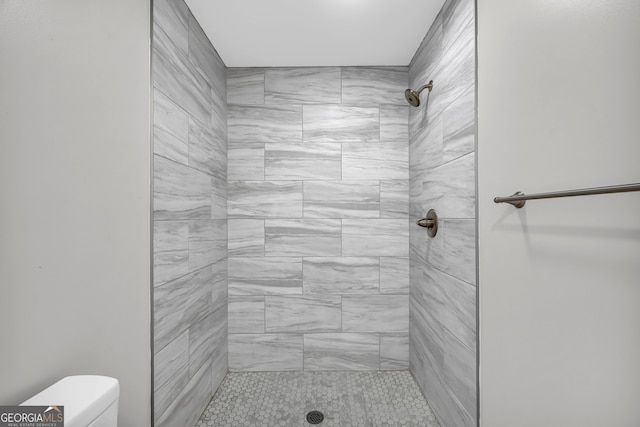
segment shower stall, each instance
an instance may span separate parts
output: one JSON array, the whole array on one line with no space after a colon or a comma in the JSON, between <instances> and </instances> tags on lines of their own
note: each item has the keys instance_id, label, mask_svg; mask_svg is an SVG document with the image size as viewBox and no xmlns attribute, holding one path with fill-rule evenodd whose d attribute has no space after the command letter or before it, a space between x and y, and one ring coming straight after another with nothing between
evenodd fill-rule
<instances>
[{"instance_id":1,"label":"shower stall","mask_svg":"<svg viewBox=\"0 0 640 427\"><path fill-rule=\"evenodd\" d=\"M154 272L153 289L154 420L156 426L193 426L228 372L312 373L325 386L340 382L340 370L365 375L375 372L409 371L443 427L477 425L476 385L475 26L473 0L447 0L408 67L344 67L227 68L183 0L156 0L153 12ZM432 237L416 223L430 208L438 212L438 232Z\"/></svg>"}]
</instances>

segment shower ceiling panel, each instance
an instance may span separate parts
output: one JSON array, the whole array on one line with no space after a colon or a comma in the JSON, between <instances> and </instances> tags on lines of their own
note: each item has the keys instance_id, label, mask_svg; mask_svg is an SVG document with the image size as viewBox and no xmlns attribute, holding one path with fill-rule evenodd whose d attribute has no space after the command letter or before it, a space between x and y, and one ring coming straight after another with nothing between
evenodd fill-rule
<instances>
[{"instance_id":1,"label":"shower ceiling panel","mask_svg":"<svg viewBox=\"0 0 640 427\"><path fill-rule=\"evenodd\" d=\"M199 0L186 0L187 4L228 67L309 66L408 65L445 0Z\"/></svg>"}]
</instances>

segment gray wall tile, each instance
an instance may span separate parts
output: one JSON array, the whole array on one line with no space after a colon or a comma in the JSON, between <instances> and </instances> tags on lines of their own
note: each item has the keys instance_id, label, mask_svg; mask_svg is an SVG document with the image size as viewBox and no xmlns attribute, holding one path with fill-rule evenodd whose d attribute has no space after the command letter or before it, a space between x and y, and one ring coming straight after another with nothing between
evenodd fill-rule
<instances>
[{"instance_id":1,"label":"gray wall tile","mask_svg":"<svg viewBox=\"0 0 640 427\"><path fill-rule=\"evenodd\" d=\"M341 71L339 67L302 67L300 68L268 68L265 72L265 104L282 104L297 103L301 104L320 103L341 103Z\"/></svg>"},{"instance_id":2,"label":"gray wall tile","mask_svg":"<svg viewBox=\"0 0 640 427\"><path fill-rule=\"evenodd\" d=\"M442 424L469 427L476 426L476 343L475 242L475 37L474 2L470 0L447 0L409 67L409 79L413 88L434 79L434 87L427 107L410 109L409 119L410 173L410 337L410 369ZM424 215L427 208L435 208L440 219L441 228L435 238L428 238L425 232L413 226L413 222Z\"/></svg>"},{"instance_id":3,"label":"gray wall tile","mask_svg":"<svg viewBox=\"0 0 640 427\"><path fill-rule=\"evenodd\" d=\"M342 75L342 103L361 104L371 103L376 104L392 104L406 106L406 102L404 98L404 91L407 87L408 83L408 71L407 67L344 67Z\"/></svg>"},{"instance_id":4,"label":"gray wall tile","mask_svg":"<svg viewBox=\"0 0 640 427\"><path fill-rule=\"evenodd\" d=\"M204 126L195 119L189 118L189 166L205 173L225 179L227 175L227 156L226 141L221 137Z\"/></svg>"},{"instance_id":5,"label":"gray wall tile","mask_svg":"<svg viewBox=\"0 0 640 427\"><path fill-rule=\"evenodd\" d=\"M302 107L297 105L261 106L229 105L227 118L228 139L229 143L242 142L302 142Z\"/></svg>"},{"instance_id":6,"label":"gray wall tile","mask_svg":"<svg viewBox=\"0 0 640 427\"><path fill-rule=\"evenodd\" d=\"M166 159L159 156L154 156L154 220L210 218L211 214L211 178L204 173Z\"/></svg>"},{"instance_id":7,"label":"gray wall tile","mask_svg":"<svg viewBox=\"0 0 640 427\"><path fill-rule=\"evenodd\" d=\"M409 108L411 108L404 104L400 106L386 105L380 106L380 142L407 142L409 138L408 131L409 133Z\"/></svg>"},{"instance_id":8,"label":"gray wall tile","mask_svg":"<svg viewBox=\"0 0 640 427\"><path fill-rule=\"evenodd\" d=\"M171 342L192 325L206 317L212 311L212 297L211 288L212 272L211 268L205 268L154 288L154 334L155 348L158 352ZM180 310L175 309L180 306Z\"/></svg>"},{"instance_id":9,"label":"gray wall tile","mask_svg":"<svg viewBox=\"0 0 640 427\"><path fill-rule=\"evenodd\" d=\"M189 272L189 226L188 221L154 221L154 284L157 285L185 275Z\"/></svg>"},{"instance_id":10,"label":"gray wall tile","mask_svg":"<svg viewBox=\"0 0 640 427\"><path fill-rule=\"evenodd\" d=\"M475 156L473 152L434 169L424 178L423 185L422 200L437 211L439 217L446 218L475 218Z\"/></svg>"},{"instance_id":11,"label":"gray wall tile","mask_svg":"<svg viewBox=\"0 0 640 427\"><path fill-rule=\"evenodd\" d=\"M264 180L265 174L265 143L231 143L228 148L228 178L230 181L239 180Z\"/></svg>"},{"instance_id":12,"label":"gray wall tile","mask_svg":"<svg viewBox=\"0 0 640 427\"><path fill-rule=\"evenodd\" d=\"M342 149L342 178L345 180L365 180L380 179L385 180L404 179L408 179L408 144L405 142L392 142L388 143L344 143Z\"/></svg>"},{"instance_id":13,"label":"gray wall tile","mask_svg":"<svg viewBox=\"0 0 640 427\"><path fill-rule=\"evenodd\" d=\"M226 99L226 69L225 65L211 44L208 38L193 15L189 12L189 31L188 50L189 58L196 68L207 81L211 88L224 94Z\"/></svg>"},{"instance_id":14,"label":"gray wall tile","mask_svg":"<svg viewBox=\"0 0 640 427\"><path fill-rule=\"evenodd\" d=\"M303 109L304 131L303 139L305 143L336 142L370 142L379 141L380 132L379 113L379 108L336 105L305 105Z\"/></svg>"},{"instance_id":15,"label":"gray wall tile","mask_svg":"<svg viewBox=\"0 0 640 427\"><path fill-rule=\"evenodd\" d=\"M155 61L152 71L154 86L168 96L191 115L207 125L211 123L211 104L212 100L210 87L188 58L187 54L174 44L172 37L166 33L160 26L155 25L153 31L153 53Z\"/></svg>"},{"instance_id":16,"label":"gray wall tile","mask_svg":"<svg viewBox=\"0 0 640 427\"><path fill-rule=\"evenodd\" d=\"M267 295L290 294L302 294L302 259L294 257L271 257L267 258L228 258L228 277L229 295Z\"/></svg>"},{"instance_id":17,"label":"gray wall tile","mask_svg":"<svg viewBox=\"0 0 640 427\"><path fill-rule=\"evenodd\" d=\"M275 371L302 370L303 364L303 336L291 334L229 334L229 371Z\"/></svg>"},{"instance_id":18,"label":"gray wall tile","mask_svg":"<svg viewBox=\"0 0 640 427\"><path fill-rule=\"evenodd\" d=\"M228 219L228 254L232 257L257 257L264 256L264 220L260 219Z\"/></svg>"},{"instance_id":19,"label":"gray wall tile","mask_svg":"<svg viewBox=\"0 0 640 427\"><path fill-rule=\"evenodd\" d=\"M265 224L265 256L341 256L341 221L336 219L300 220L286 220L266 219Z\"/></svg>"},{"instance_id":20,"label":"gray wall tile","mask_svg":"<svg viewBox=\"0 0 640 427\"><path fill-rule=\"evenodd\" d=\"M344 219L342 222L342 254L345 256L389 256L404 257L408 256L408 241L409 237L408 226L408 221L405 219L372 219L365 222L359 220L349 219ZM375 234L370 231L375 229Z\"/></svg>"},{"instance_id":21,"label":"gray wall tile","mask_svg":"<svg viewBox=\"0 0 640 427\"><path fill-rule=\"evenodd\" d=\"M409 313L408 300L408 295L359 295L357 296L344 296L342 303L342 330L352 332L408 332Z\"/></svg>"},{"instance_id":22,"label":"gray wall tile","mask_svg":"<svg viewBox=\"0 0 640 427\"><path fill-rule=\"evenodd\" d=\"M265 333L265 296L245 296L243 297L229 297L228 302L228 334L251 333Z\"/></svg>"},{"instance_id":23,"label":"gray wall tile","mask_svg":"<svg viewBox=\"0 0 640 427\"><path fill-rule=\"evenodd\" d=\"M227 181L212 175L210 181L211 188L210 193L211 217L213 219L227 219Z\"/></svg>"},{"instance_id":24,"label":"gray wall tile","mask_svg":"<svg viewBox=\"0 0 640 427\"><path fill-rule=\"evenodd\" d=\"M341 145L336 143L326 144L276 143L265 143L265 179L270 180L305 180L309 179L324 180L337 180L341 178Z\"/></svg>"},{"instance_id":25,"label":"gray wall tile","mask_svg":"<svg viewBox=\"0 0 640 427\"><path fill-rule=\"evenodd\" d=\"M182 334L163 349L155 354L154 385L154 394L155 400L154 411L155 417L159 417L177 397L189 381L189 331L185 330Z\"/></svg>"},{"instance_id":26,"label":"gray wall tile","mask_svg":"<svg viewBox=\"0 0 640 427\"><path fill-rule=\"evenodd\" d=\"M154 88L154 178L154 324L154 419L157 426L193 425L228 370L227 331L227 135L226 68L183 0L160 0L153 3L152 75Z\"/></svg>"},{"instance_id":27,"label":"gray wall tile","mask_svg":"<svg viewBox=\"0 0 640 427\"><path fill-rule=\"evenodd\" d=\"M444 242L443 251L443 257L446 262L442 262L442 269L447 273L461 280L470 284L475 285L476 281L476 238L475 220L471 219L467 220L447 219L443 221L443 238Z\"/></svg>"},{"instance_id":28,"label":"gray wall tile","mask_svg":"<svg viewBox=\"0 0 640 427\"><path fill-rule=\"evenodd\" d=\"M302 182L290 181L273 181L269 182L253 181L229 181L228 186L228 217L243 217L248 218L252 217L281 218L302 218Z\"/></svg>"},{"instance_id":29,"label":"gray wall tile","mask_svg":"<svg viewBox=\"0 0 640 427\"><path fill-rule=\"evenodd\" d=\"M303 285L304 293L339 294L363 294L379 293L379 259L374 257L306 257L303 260Z\"/></svg>"},{"instance_id":30,"label":"gray wall tile","mask_svg":"<svg viewBox=\"0 0 640 427\"><path fill-rule=\"evenodd\" d=\"M409 258L380 257L380 294L409 294Z\"/></svg>"},{"instance_id":31,"label":"gray wall tile","mask_svg":"<svg viewBox=\"0 0 640 427\"><path fill-rule=\"evenodd\" d=\"M381 184L377 181L336 181L328 182L304 181L304 218L378 218L380 214L380 190Z\"/></svg>"},{"instance_id":32,"label":"gray wall tile","mask_svg":"<svg viewBox=\"0 0 640 427\"><path fill-rule=\"evenodd\" d=\"M390 335L380 335L380 370L404 370L409 368L409 335L408 334Z\"/></svg>"},{"instance_id":33,"label":"gray wall tile","mask_svg":"<svg viewBox=\"0 0 640 427\"><path fill-rule=\"evenodd\" d=\"M340 331L341 325L341 297L330 295L305 295L304 297L282 296L265 296L265 324L267 333L285 333L331 332Z\"/></svg>"},{"instance_id":34,"label":"gray wall tile","mask_svg":"<svg viewBox=\"0 0 640 427\"><path fill-rule=\"evenodd\" d=\"M319 334L304 334L304 366L305 370L379 370L379 337L375 334L339 333L323 333Z\"/></svg>"},{"instance_id":35,"label":"gray wall tile","mask_svg":"<svg viewBox=\"0 0 640 427\"><path fill-rule=\"evenodd\" d=\"M210 399L213 387L211 372L211 362L206 365L202 366L198 372L193 376L182 390L178 396L164 412L161 416L155 418L155 426L162 427L170 427L180 425L194 425L199 415Z\"/></svg>"},{"instance_id":36,"label":"gray wall tile","mask_svg":"<svg viewBox=\"0 0 640 427\"><path fill-rule=\"evenodd\" d=\"M154 88L154 109L153 120L154 126L153 130L154 134L154 153L158 155L175 161L184 164L188 164L188 150L189 118L188 114L158 90Z\"/></svg>"},{"instance_id":37,"label":"gray wall tile","mask_svg":"<svg viewBox=\"0 0 640 427\"><path fill-rule=\"evenodd\" d=\"M407 218L409 214L409 180L387 180L385 181L380 181L380 218Z\"/></svg>"},{"instance_id":38,"label":"gray wall tile","mask_svg":"<svg viewBox=\"0 0 640 427\"><path fill-rule=\"evenodd\" d=\"M258 68L229 68L227 71L227 99L229 104L240 104L247 105L264 104L264 92L265 74L264 69Z\"/></svg>"},{"instance_id":39,"label":"gray wall tile","mask_svg":"<svg viewBox=\"0 0 640 427\"><path fill-rule=\"evenodd\" d=\"M224 220L191 220L189 223L189 270L193 271L226 258L227 244L227 222Z\"/></svg>"},{"instance_id":40,"label":"gray wall tile","mask_svg":"<svg viewBox=\"0 0 640 427\"><path fill-rule=\"evenodd\" d=\"M189 11L187 6L182 0L157 0L154 4L153 16L154 24L164 29L167 34L171 34L173 40L176 46L184 52L188 52L188 21Z\"/></svg>"}]
</instances>

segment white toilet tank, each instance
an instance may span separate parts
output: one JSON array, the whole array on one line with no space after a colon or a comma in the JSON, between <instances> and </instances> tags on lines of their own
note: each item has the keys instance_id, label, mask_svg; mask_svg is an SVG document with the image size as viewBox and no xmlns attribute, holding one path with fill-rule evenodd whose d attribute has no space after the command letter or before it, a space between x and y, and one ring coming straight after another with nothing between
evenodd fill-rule
<instances>
[{"instance_id":1,"label":"white toilet tank","mask_svg":"<svg viewBox=\"0 0 640 427\"><path fill-rule=\"evenodd\" d=\"M66 377L29 399L22 403L22 405L55 405L64 406L64 413L65 427L117 427L117 423L119 392L119 381L110 377L91 375L79 375Z\"/></svg>"}]
</instances>

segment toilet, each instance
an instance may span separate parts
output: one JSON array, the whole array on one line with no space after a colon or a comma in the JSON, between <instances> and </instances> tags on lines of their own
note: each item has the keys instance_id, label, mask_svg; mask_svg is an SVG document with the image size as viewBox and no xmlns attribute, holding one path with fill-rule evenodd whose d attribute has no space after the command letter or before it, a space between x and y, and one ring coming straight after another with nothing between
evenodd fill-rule
<instances>
[{"instance_id":1,"label":"toilet","mask_svg":"<svg viewBox=\"0 0 640 427\"><path fill-rule=\"evenodd\" d=\"M66 377L39 393L22 403L22 407L26 405L46 406L53 405L64 406L64 427L117 427L117 423L119 392L119 383L116 379L104 376L88 375L79 375Z\"/></svg>"}]
</instances>

